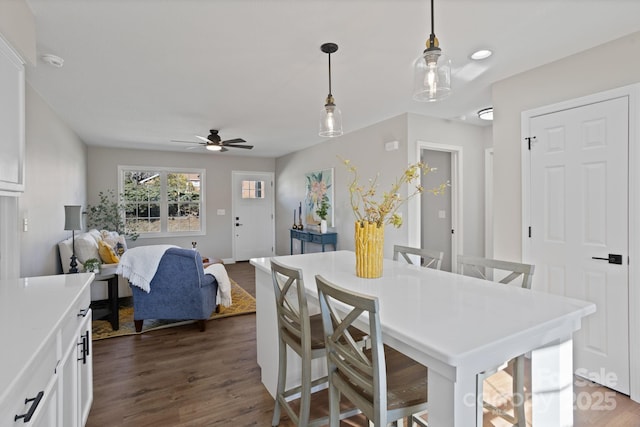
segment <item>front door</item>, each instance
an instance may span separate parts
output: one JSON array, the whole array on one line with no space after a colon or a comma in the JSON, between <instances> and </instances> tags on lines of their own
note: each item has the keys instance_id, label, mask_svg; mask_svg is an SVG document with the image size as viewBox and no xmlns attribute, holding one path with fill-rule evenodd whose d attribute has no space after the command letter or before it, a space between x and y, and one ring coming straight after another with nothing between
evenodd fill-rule
<instances>
[{"instance_id":1,"label":"front door","mask_svg":"<svg viewBox=\"0 0 640 427\"><path fill-rule=\"evenodd\" d=\"M242 172L234 171L232 181L233 219L234 255L235 261L244 261L257 257L266 257L274 255L274 238L275 234L273 173L261 172Z\"/></svg>"},{"instance_id":2,"label":"front door","mask_svg":"<svg viewBox=\"0 0 640 427\"><path fill-rule=\"evenodd\" d=\"M530 156L530 215L531 221L529 259L524 260L536 265L532 288L596 303L597 312L584 320L581 329L574 337L574 365L576 373L623 393L629 394L629 354L628 211L629 98L625 96L529 118Z\"/></svg>"}]
</instances>

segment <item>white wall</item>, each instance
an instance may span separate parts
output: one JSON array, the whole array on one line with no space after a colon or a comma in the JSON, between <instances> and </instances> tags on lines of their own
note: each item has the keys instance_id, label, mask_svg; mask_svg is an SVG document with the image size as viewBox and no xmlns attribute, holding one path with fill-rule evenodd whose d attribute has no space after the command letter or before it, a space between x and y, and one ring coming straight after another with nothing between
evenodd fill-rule
<instances>
[{"instance_id":1,"label":"white wall","mask_svg":"<svg viewBox=\"0 0 640 427\"><path fill-rule=\"evenodd\" d=\"M522 256L521 191L521 150L524 145L521 136L521 113L527 110L635 83L640 81L640 31L633 34L589 50L537 68L498 82L492 88L494 112L493 136L494 153L494 253L496 258L520 261Z\"/></svg>"},{"instance_id":2,"label":"white wall","mask_svg":"<svg viewBox=\"0 0 640 427\"><path fill-rule=\"evenodd\" d=\"M64 205L75 204L86 206L86 146L70 128L60 119L34 90L27 83L26 94L26 167L25 192L19 199L19 217L16 225L20 231L21 238L20 259L20 277L57 274L62 272L56 243L70 236L71 232L64 231ZM28 218L28 231L24 232L20 224L24 218Z\"/></svg>"},{"instance_id":3,"label":"white wall","mask_svg":"<svg viewBox=\"0 0 640 427\"><path fill-rule=\"evenodd\" d=\"M275 172L275 159L239 156L229 154L164 152L149 150L138 150L116 149L88 146L88 178L87 182L88 204L98 203L98 192L110 189L117 190L118 186L117 165L198 168L205 168L206 182L206 219L207 235L194 237L158 238L145 238L141 236L136 242L127 242L130 247L153 244L172 244L183 247L191 247L191 241L196 240L201 255L226 259L232 258L232 199L231 178L233 170L248 171ZM225 209L227 215L221 216L216 214L217 209Z\"/></svg>"},{"instance_id":4,"label":"white wall","mask_svg":"<svg viewBox=\"0 0 640 427\"><path fill-rule=\"evenodd\" d=\"M464 241L475 253L482 254L484 249L483 230L483 166L484 146L487 142L485 131L480 127L411 114L402 114L334 139L327 140L307 149L278 158L276 162L276 254L281 255L289 254L289 231L293 222L293 210L305 196L304 173L334 167L334 197L335 227L338 234L338 249L354 250L353 236L355 219L349 203L348 183L351 177L338 156L350 160L357 167L362 183L379 173L380 192L387 190L409 163L409 153L415 153L415 140L462 145L468 152L468 173L465 165L465 178L471 191L476 189L479 195L470 194L465 207L470 212L480 212L481 218L474 218L470 215L469 223L465 224L467 236ZM406 222L399 230L387 225L385 231L385 257L391 258L393 244L407 244L410 230L407 224L407 205L400 209ZM384 142L399 140L399 150L387 152L384 148ZM297 245L293 247L296 254L299 249Z\"/></svg>"}]
</instances>

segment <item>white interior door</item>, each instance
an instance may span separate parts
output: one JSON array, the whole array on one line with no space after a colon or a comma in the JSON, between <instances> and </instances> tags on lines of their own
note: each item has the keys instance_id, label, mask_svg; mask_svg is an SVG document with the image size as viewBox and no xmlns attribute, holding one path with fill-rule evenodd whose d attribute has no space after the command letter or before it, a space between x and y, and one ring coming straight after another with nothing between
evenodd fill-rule
<instances>
[{"instance_id":1,"label":"white interior door","mask_svg":"<svg viewBox=\"0 0 640 427\"><path fill-rule=\"evenodd\" d=\"M623 393L629 394L629 352L628 211L628 153L629 147L628 96L612 99L529 118L529 135L531 139L530 162L530 213L531 227L530 250L525 255L525 261L535 264L536 270L533 279L533 289L540 290L594 302L598 311L583 321L582 329L575 335L574 364L576 373Z\"/></svg>"},{"instance_id":2,"label":"white interior door","mask_svg":"<svg viewBox=\"0 0 640 427\"><path fill-rule=\"evenodd\" d=\"M233 224L234 260L243 261L258 257L274 256L275 223L274 218L274 198L273 173L259 172L243 172L233 171L232 176Z\"/></svg>"}]
</instances>

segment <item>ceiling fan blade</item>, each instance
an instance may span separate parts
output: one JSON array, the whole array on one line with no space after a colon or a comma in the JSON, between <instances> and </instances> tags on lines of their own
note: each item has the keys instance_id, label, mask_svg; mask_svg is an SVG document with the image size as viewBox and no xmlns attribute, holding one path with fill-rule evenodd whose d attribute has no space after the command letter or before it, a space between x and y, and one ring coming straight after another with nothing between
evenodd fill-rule
<instances>
[{"instance_id":1,"label":"ceiling fan blade","mask_svg":"<svg viewBox=\"0 0 640 427\"><path fill-rule=\"evenodd\" d=\"M253 147L253 145L229 145L228 148L237 148L248 149L252 149Z\"/></svg>"},{"instance_id":2,"label":"ceiling fan blade","mask_svg":"<svg viewBox=\"0 0 640 427\"><path fill-rule=\"evenodd\" d=\"M236 139L227 140L223 141L222 142L223 145L230 144L242 143L246 142L245 140L240 138L236 138Z\"/></svg>"},{"instance_id":3,"label":"ceiling fan blade","mask_svg":"<svg viewBox=\"0 0 640 427\"><path fill-rule=\"evenodd\" d=\"M198 135L194 135L203 142L205 143L209 143L209 140L206 138Z\"/></svg>"},{"instance_id":4,"label":"ceiling fan blade","mask_svg":"<svg viewBox=\"0 0 640 427\"><path fill-rule=\"evenodd\" d=\"M223 152L228 151L228 149L224 147L222 147L220 151L219 149L219 152Z\"/></svg>"},{"instance_id":5,"label":"ceiling fan blade","mask_svg":"<svg viewBox=\"0 0 640 427\"><path fill-rule=\"evenodd\" d=\"M171 142L187 143L192 144L202 144L202 143L195 141L178 140L171 140Z\"/></svg>"}]
</instances>

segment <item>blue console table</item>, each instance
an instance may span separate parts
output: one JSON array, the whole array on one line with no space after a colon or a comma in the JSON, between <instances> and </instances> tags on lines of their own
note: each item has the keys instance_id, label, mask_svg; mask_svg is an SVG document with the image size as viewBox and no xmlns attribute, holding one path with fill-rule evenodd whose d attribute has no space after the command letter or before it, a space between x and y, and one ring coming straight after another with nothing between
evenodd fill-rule
<instances>
[{"instance_id":1,"label":"blue console table","mask_svg":"<svg viewBox=\"0 0 640 427\"><path fill-rule=\"evenodd\" d=\"M337 232L332 232L322 233L314 231L300 230L290 229L290 254L293 254L293 240L296 239L300 241L301 254L304 254L304 246L305 242L309 242L319 244L322 246L322 252L325 252L325 245L333 245L333 250L336 251L337 239Z\"/></svg>"}]
</instances>

